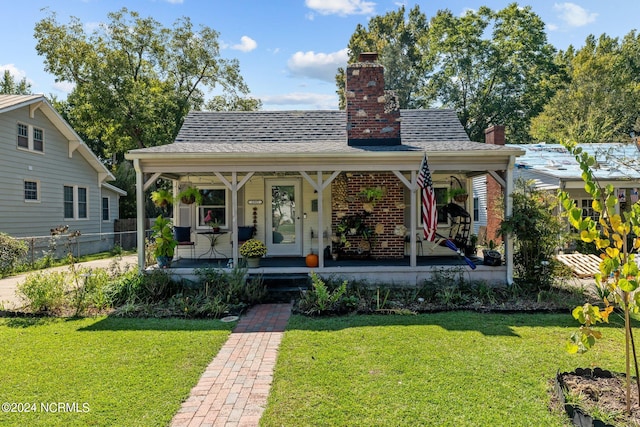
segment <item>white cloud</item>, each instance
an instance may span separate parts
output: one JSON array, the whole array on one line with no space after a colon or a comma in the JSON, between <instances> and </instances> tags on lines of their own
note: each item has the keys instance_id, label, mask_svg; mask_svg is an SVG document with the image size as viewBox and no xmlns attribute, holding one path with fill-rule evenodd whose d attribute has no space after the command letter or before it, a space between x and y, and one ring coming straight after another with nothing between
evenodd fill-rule
<instances>
[{"instance_id":1,"label":"white cloud","mask_svg":"<svg viewBox=\"0 0 640 427\"><path fill-rule=\"evenodd\" d=\"M69 94L75 87L75 83L64 81L54 82L53 86L55 89L66 94Z\"/></svg>"},{"instance_id":2,"label":"white cloud","mask_svg":"<svg viewBox=\"0 0 640 427\"><path fill-rule=\"evenodd\" d=\"M323 53L316 53L312 51L304 52L298 51L288 60L287 65L289 70L294 77L307 77L321 80L329 82L334 82L336 72L339 67L346 67L348 59L348 51L346 48L339 51L327 54Z\"/></svg>"},{"instance_id":3,"label":"white cloud","mask_svg":"<svg viewBox=\"0 0 640 427\"><path fill-rule=\"evenodd\" d=\"M251 38L247 36L242 36L241 38L241 42L230 47L235 50L239 50L243 52L249 52L257 48L257 42Z\"/></svg>"},{"instance_id":4,"label":"white cloud","mask_svg":"<svg viewBox=\"0 0 640 427\"><path fill-rule=\"evenodd\" d=\"M583 26L595 21L598 14L596 13L591 13L577 4L568 2L564 3L555 3L553 9L559 12L559 18L571 27L578 27Z\"/></svg>"},{"instance_id":5,"label":"white cloud","mask_svg":"<svg viewBox=\"0 0 640 427\"><path fill-rule=\"evenodd\" d=\"M323 15L327 15L336 14L342 16L358 14L371 14L375 13L375 3L370 1L362 0L304 0L307 7Z\"/></svg>"},{"instance_id":6,"label":"white cloud","mask_svg":"<svg viewBox=\"0 0 640 427\"><path fill-rule=\"evenodd\" d=\"M165 0L169 3L174 4L183 4L184 0Z\"/></svg>"},{"instance_id":7,"label":"white cloud","mask_svg":"<svg viewBox=\"0 0 640 427\"><path fill-rule=\"evenodd\" d=\"M4 74L5 71L9 71L9 72L13 77L16 81L19 81L26 77L26 72L17 68L14 64L0 64L0 73ZM27 78L27 82L31 83L32 82L28 79Z\"/></svg>"},{"instance_id":8,"label":"white cloud","mask_svg":"<svg viewBox=\"0 0 640 427\"><path fill-rule=\"evenodd\" d=\"M338 109L338 99L337 95L333 95L316 93L295 92L286 94L259 96L266 110L271 110L286 109L325 110Z\"/></svg>"}]
</instances>

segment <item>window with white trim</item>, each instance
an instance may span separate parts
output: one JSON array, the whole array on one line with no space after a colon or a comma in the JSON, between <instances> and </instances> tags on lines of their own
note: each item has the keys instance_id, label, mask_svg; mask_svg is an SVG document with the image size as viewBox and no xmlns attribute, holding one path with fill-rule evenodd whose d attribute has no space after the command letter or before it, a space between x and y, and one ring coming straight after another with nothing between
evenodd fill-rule
<instances>
[{"instance_id":1,"label":"window with white trim","mask_svg":"<svg viewBox=\"0 0 640 427\"><path fill-rule=\"evenodd\" d=\"M88 219L88 191L86 187L72 186L64 186L63 196L64 214L64 219Z\"/></svg>"},{"instance_id":2,"label":"window with white trim","mask_svg":"<svg viewBox=\"0 0 640 427\"><path fill-rule=\"evenodd\" d=\"M28 149L29 147L29 137L28 126L23 124L18 123L17 128L17 141L18 147Z\"/></svg>"},{"instance_id":3,"label":"window with white trim","mask_svg":"<svg viewBox=\"0 0 640 427\"><path fill-rule=\"evenodd\" d=\"M17 123L17 144L18 148L31 151L40 152L40 153L44 152L44 131L43 129L21 123Z\"/></svg>"},{"instance_id":4,"label":"window with white trim","mask_svg":"<svg viewBox=\"0 0 640 427\"><path fill-rule=\"evenodd\" d=\"M102 197L102 220L105 221L109 221L110 217L109 210L109 198L107 197Z\"/></svg>"},{"instance_id":5,"label":"window with white trim","mask_svg":"<svg viewBox=\"0 0 640 427\"><path fill-rule=\"evenodd\" d=\"M39 182L32 180L24 180L24 202L36 202L40 200L39 187Z\"/></svg>"},{"instance_id":6,"label":"window with white trim","mask_svg":"<svg viewBox=\"0 0 640 427\"><path fill-rule=\"evenodd\" d=\"M211 213L210 217L218 222L219 227L224 228L228 228L227 222L228 214L227 210L229 205L227 192L225 188L199 188L203 198L202 204L198 206L197 224L197 228L207 228L208 226L204 220L207 216L210 211Z\"/></svg>"},{"instance_id":7,"label":"window with white trim","mask_svg":"<svg viewBox=\"0 0 640 427\"><path fill-rule=\"evenodd\" d=\"M593 210L592 205L593 200L591 199L582 199L580 200L580 204L582 211L582 217L584 218L589 217L593 219L596 223L599 219L599 214L595 211Z\"/></svg>"}]
</instances>

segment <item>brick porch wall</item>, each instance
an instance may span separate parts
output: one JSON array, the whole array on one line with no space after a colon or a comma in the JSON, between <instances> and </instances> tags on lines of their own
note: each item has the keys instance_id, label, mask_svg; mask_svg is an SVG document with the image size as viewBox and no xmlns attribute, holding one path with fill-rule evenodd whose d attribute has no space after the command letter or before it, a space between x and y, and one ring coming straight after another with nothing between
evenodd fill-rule
<instances>
[{"instance_id":1,"label":"brick porch wall","mask_svg":"<svg viewBox=\"0 0 640 427\"><path fill-rule=\"evenodd\" d=\"M364 221L368 227L377 231L372 242L370 256L377 259L391 259L404 257L404 236L399 236L394 233L396 226L404 224L404 186L393 173L343 173L332 182L332 232L336 235L336 227L343 217L363 212L363 202L359 194L364 188L381 187L384 191L384 196L375 205L372 213L367 216ZM350 253L357 254L356 249L366 241L359 236L347 237L351 244Z\"/></svg>"}]
</instances>

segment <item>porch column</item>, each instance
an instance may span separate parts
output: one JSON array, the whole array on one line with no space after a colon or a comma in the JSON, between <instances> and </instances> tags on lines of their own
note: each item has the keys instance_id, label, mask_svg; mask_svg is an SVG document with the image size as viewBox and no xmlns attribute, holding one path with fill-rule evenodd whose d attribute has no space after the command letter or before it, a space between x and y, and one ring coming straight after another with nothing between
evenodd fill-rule
<instances>
[{"instance_id":1,"label":"porch column","mask_svg":"<svg viewBox=\"0 0 640 427\"><path fill-rule=\"evenodd\" d=\"M319 258L318 268L320 269L324 268L324 253L323 249L324 243L324 237L323 233L324 227L323 193L325 188L338 176L341 171L334 171L326 181L323 181L323 171L318 171L315 182L304 170L299 172L316 191L318 195L318 260Z\"/></svg>"},{"instance_id":2,"label":"porch column","mask_svg":"<svg viewBox=\"0 0 640 427\"><path fill-rule=\"evenodd\" d=\"M514 171L515 157L511 155L505 175L505 218L509 218L513 212L513 200L511 196L514 188L513 169ZM506 266L506 281L508 285L513 285L513 266L514 268L513 255L514 245L512 236L508 235L505 238Z\"/></svg>"},{"instance_id":3,"label":"porch column","mask_svg":"<svg viewBox=\"0 0 640 427\"><path fill-rule=\"evenodd\" d=\"M145 207L144 198L144 193L143 174L139 163L139 159L134 159L133 163L136 174L136 221L137 227L136 232L138 263L138 269L141 273L145 267L145 228L144 205Z\"/></svg>"},{"instance_id":4,"label":"porch column","mask_svg":"<svg viewBox=\"0 0 640 427\"><path fill-rule=\"evenodd\" d=\"M248 172L238 183L237 173L236 171L232 171L231 182L226 179L221 173L216 171L215 174L218 179L224 184L226 188L230 190L232 194L232 244L233 250L232 257L234 266L238 265L239 256L238 239L238 192L254 174L253 172Z\"/></svg>"},{"instance_id":5,"label":"porch column","mask_svg":"<svg viewBox=\"0 0 640 427\"><path fill-rule=\"evenodd\" d=\"M410 191L410 228L409 232L410 254L410 267L417 267L416 235L417 221L416 213L417 211L417 197L416 192L418 188L417 181L417 174L415 170L411 170L411 182L408 181L400 171L392 171L396 176Z\"/></svg>"}]
</instances>

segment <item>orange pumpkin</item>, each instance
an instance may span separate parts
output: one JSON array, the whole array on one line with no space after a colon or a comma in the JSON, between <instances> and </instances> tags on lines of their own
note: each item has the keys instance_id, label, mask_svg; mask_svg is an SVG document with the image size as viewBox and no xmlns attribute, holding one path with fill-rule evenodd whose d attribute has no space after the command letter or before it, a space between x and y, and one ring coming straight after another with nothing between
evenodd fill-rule
<instances>
[{"instance_id":1,"label":"orange pumpkin","mask_svg":"<svg viewBox=\"0 0 640 427\"><path fill-rule=\"evenodd\" d=\"M306 256L305 263L306 261L306 266L310 268L318 267L319 263L319 259L317 254L311 253Z\"/></svg>"}]
</instances>

